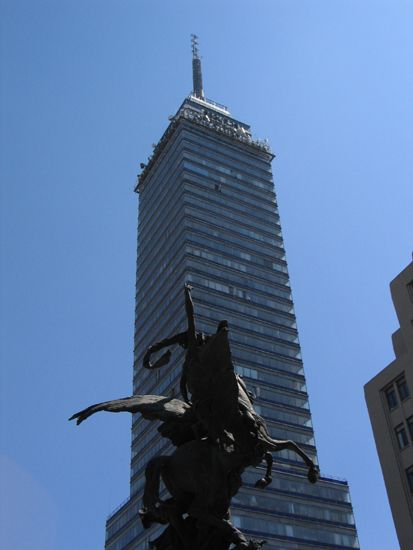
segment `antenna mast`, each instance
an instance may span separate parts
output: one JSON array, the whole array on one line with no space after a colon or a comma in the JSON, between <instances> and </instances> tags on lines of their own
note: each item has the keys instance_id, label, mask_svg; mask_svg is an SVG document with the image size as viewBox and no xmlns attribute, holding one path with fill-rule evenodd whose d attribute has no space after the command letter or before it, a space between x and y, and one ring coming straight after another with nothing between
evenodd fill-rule
<instances>
[{"instance_id":1,"label":"antenna mast","mask_svg":"<svg viewBox=\"0 0 413 550\"><path fill-rule=\"evenodd\" d=\"M200 99L204 99L204 95L202 77L201 58L199 54L198 45L198 38L195 34L191 34L192 56L193 83L193 95Z\"/></svg>"}]
</instances>

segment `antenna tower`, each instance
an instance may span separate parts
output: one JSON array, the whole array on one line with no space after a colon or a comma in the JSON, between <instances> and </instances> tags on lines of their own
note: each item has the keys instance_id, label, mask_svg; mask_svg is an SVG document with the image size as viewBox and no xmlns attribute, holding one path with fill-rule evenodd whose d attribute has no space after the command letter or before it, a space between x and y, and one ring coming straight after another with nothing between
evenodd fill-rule
<instances>
[{"instance_id":1,"label":"antenna tower","mask_svg":"<svg viewBox=\"0 0 413 550\"><path fill-rule=\"evenodd\" d=\"M192 58L193 85L193 95L200 99L204 99L204 95L202 77L201 58L199 54L198 43L198 36L194 34L191 34Z\"/></svg>"}]
</instances>

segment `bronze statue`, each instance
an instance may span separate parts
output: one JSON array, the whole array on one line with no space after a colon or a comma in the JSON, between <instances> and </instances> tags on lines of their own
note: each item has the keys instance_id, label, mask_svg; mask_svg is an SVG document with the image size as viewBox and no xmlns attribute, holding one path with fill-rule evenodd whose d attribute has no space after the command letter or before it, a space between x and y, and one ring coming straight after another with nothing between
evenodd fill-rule
<instances>
[{"instance_id":1,"label":"bronze statue","mask_svg":"<svg viewBox=\"0 0 413 550\"><path fill-rule=\"evenodd\" d=\"M241 378L235 373L228 340L228 325L226 321L219 322L215 335L196 333L190 285L185 285L185 303L189 330L166 339L150 347L144 357L143 366L150 369L159 368L169 362L170 350L163 354L154 364L149 363L151 354L176 343L187 349L181 380L181 392L184 400L153 395L135 396L94 405L72 416L79 423L98 411L141 413L144 418L163 422L158 429L162 436L168 438L176 448L171 455L157 456L150 460L145 469L146 480L140 517L145 528L155 523L168 525L161 536L150 544L157 550L228 550L232 543L238 549L259 550L265 542L249 540L230 521L230 501L242 485L241 473L249 466L257 466L265 459L267 467L265 476L257 481L256 487L265 488L271 481L272 453L287 449L297 453L308 467L308 478L311 483L317 482L319 470L310 457L292 441L273 440L269 434L264 421L254 410L252 397ZM161 479L171 495L166 501L160 500L159 489Z\"/></svg>"}]
</instances>

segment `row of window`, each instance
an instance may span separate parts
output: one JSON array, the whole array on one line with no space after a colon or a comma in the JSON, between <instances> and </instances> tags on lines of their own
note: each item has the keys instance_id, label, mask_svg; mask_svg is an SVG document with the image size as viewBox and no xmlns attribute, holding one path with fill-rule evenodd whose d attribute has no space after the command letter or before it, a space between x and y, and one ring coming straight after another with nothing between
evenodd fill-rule
<instances>
[{"instance_id":1,"label":"row of window","mask_svg":"<svg viewBox=\"0 0 413 550\"><path fill-rule=\"evenodd\" d=\"M230 193L227 187L221 188L222 193L211 193L212 189L226 182L224 177L215 178L213 181L209 182L193 173L186 172L183 177L186 197L190 193L204 200L206 200L224 208L230 208L250 217L258 219L264 222L280 224L280 218L276 204L267 205L265 204L261 205L259 200L251 201L250 197L245 197L239 193Z\"/></svg>"},{"instance_id":2,"label":"row of window","mask_svg":"<svg viewBox=\"0 0 413 550\"><path fill-rule=\"evenodd\" d=\"M276 522L271 518L244 516L238 510L236 515L232 515L232 522L235 527L242 529L246 529L256 534L265 533L269 535L292 537L310 542L320 542L329 545L344 546L350 548L359 548L358 541L356 535L343 532L336 532L332 530L314 528L292 523L279 518Z\"/></svg>"},{"instance_id":3,"label":"row of window","mask_svg":"<svg viewBox=\"0 0 413 550\"><path fill-rule=\"evenodd\" d=\"M222 173L247 184L253 191L262 192L270 196L274 196L272 176L270 172L266 173L264 178L260 178L260 174L254 169L251 170L244 166L244 168L238 161L226 163L222 157L220 159L217 155L209 156L205 154L205 149L200 149L199 152L186 148L183 153L184 158L203 166L211 169L216 172Z\"/></svg>"},{"instance_id":4,"label":"row of window","mask_svg":"<svg viewBox=\"0 0 413 550\"><path fill-rule=\"evenodd\" d=\"M236 257L248 261L252 262L267 269L279 271L283 273L288 273L286 262L274 254L266 254L261 251L255 249L246 251L245 247L242 245L225 242L223 244L222 240L215 238L214 239L210 233L202 233L199 235L195 232L185 234L185 238L187 242L191 242L194 244L202 245L204 248Z\"/></svg>"},{"instance_id":5,"label":"row of window","mask_svg":"<svg viewBox=\"0 0 413 550\"><path fill-rule=\"evenodd\" d=\"M231 350L235 365L241 363L266 367L295 375L303 376L303 368L302 361L292 358L281 357L256 348L252 349L247 346L231 341Z\"/></svg>"},{"instance_id":6,"label":"row of window","mask_svg":"<svg viewBox=\"0 0 413 550\"><path fill-rule=\"evenodd\" d=\"M189 258L186 262L187 269L202 276L210 276L229 283L230 288L244 287L245 291L240 297L248 299L248 291L249 289L270 295L280 297L291 302L292 300L290 288L278 283L270 283L248 275L237 272L229 268L229 269L209 263L204 262L196 258Z\"/></svg>"},{"instance_id":7,"label":"row of window","mask_svg":"<svg viewBox=\"0 0 413 550\"><path fill-rule=\"evenodd\" d=\"M350 511L344 510L317 506L306 502L301 502L293 501L287 498L275 497L272 491L267 491L267 493L253 492L246 490L237 494L232 501L233 505L237 506L248 506L252 508L259 508L272 514L293 515L308 519L318 519L318 520L344 524L349 525L354 525L354 518Z\"/></svg>"},{"instance_id":8,"label":"row of window","mask_svg":"<svg viewBox=\"0 0 413 550\"><path fill-rule=\"evenodd\" d=\"M273 477L271 485L265 490L271 492L292 493L304 498L310 496L317 501L320 499L333 501L348 504L350 503L350 498L347 490L347 486L333 485L328 485L324 482L322 483L310 484L305 477L294 475L290 475L282 474L278 471ZM242 481L253 488L260 472L261 468L248 468L242 475Z\"/></svg>"},{"instance_id":9,"label":"row of window","mask_svg":"<svg viewBox=\"0 0 413 550\"><path fill-rule=\"evenodd\" d=\"M260 305L273 308L273 309L289 313L293 313L293 306L292 301L284 299L280 297L273 296L271 300L267 297L257 292L248 292L245 290L234 286L226 285L191 273L187 275L188 281L194 282L194 285L214 290L221 293L240 298L247 301L260 306Z\"/></svg>"},{"instance_id":10,"label":"row of window","mask_svg":"<svg viewBox=\"0 0 413 550\"><path fill-rule=\"evenodd\" d=\"M221 318L224 318L228 321L230 329L233 331L238 329L246 331L253 335L258 335L264 337L274 337L287 342L298 344L298 337L296 332L291 332L287 329L284 329L258 322L251 318L247 319L230 315L221 315ZM200 321L215 322L219 320L215 312L211 311L208 307L198 305L197 310L197 317Z\"/></svg>"},{"instance_id":11,"label":"row of window","mask_svg":"<svg viewBox=\"0 0 413 550\"><path fill-rule=\"evenodd\" d=\"M238 230L224 230L219 226L204 222L198 219L193 219L189 217L185 217L185 227L196 231L196 232L206 236L212 236L231 247L231 245L240 246L241 248L256 254L262 254L280 259L285 261L285 253L281 242L277 245L271 244L254 239L250 237L242 236Z\"/></svg>"},{"instance_id":12,"label":"row of window","mask_svg":"<svg viewBox=\"0 0 413 550\"><path fill-rule=\"evenodd\" d=\"M253 368L247 363L248 366L243 366L246 362L241 360L241 365L238 359L236 365L236 370L241 376L245 376L253 380L267 382L273 384L278 383L276 384L300 392L306 392L306 387L304 378L298 379L288 377L272 370L268 370L260 368Z\"/></svg>"},{"instance_id":13,"label":"row of window","mask_svg":"<svg viewBox=\"0 0 413 550\"><path fill-rule=\"evenodd\" d=\"M271 402L275 404L279 404L291 407L298 409L302 409L309 410L308 398L306 396L304 397L294 396L281 393L278 388L260 387L260 397Z\"/></svg>"},{"instance_id":14,"label":"row of window","mask_svg":"<svg viewBox=\"0 0 413 550\"><path fill-rule=\"evenodd\" d=\"M259 278L263 278L269 282L284 285L289 287L290 286L288 278L286 276L272 271L264 270L248 263L243 263L229 259L222 254L217 254L200 247L194 247L189 244L186 244L185 251L191 255L203 258L203 259L235 270Z\"/></svg>"},{"instance_id":15,"label":"row of window","mask_svg":"<svg viewBox=\"0 0 413 550\"><path fill-rule=\"evenodd\" d=\"M384 391L387 403L389 410L392 410L398 407L399 403L404 401L410 396L410 392L404 374L390 384Z\"/></svg>"},{"instance_id":16,"label":"row of window","mask_svg":"<svg viewBox=\"0 0 413 550\"><path fill-rule=\"evenodd\" d=\"M176 294L174 302L168 304L167 311L152 323L147 322L146 314L149 313L147 309L144 316L141 303L138 311L143 313L138 320L136 327L137 331L135 345L136 357L142 353L148 345L155 341L170 335L178 330L178 325L181 325L184 320L182 316L182 309L180 299L180 295ZM211 316L204 309L203 304L208 304L209 307L216 307L218 312L210 314L218 320L219 312L222 312L224 317L232 319L233 315L226 307L223 313L223 306L226 301L221 301L217 304L217 297L204 292L202 287L198 285L198 291L199 297L197 311L198 315L201 311L209 317ZM275 327L274 325L270 327L270 335L294 340L296 334L294 330L291 334L291 338L285 333L290 332L288 328L284 330L280 327ZM270 358L269 362L260 356L258 360L256 353L251 357L245 357L245 360L253 361L263 365L277 368L279 362L274 358ZM164 308L165 304L169 296L162 291L155 299L157 305L159 300L159 308ZM301 371L301 365L287 366L283 362L281 369L296 372ZM246 318L243 316L235 319L234 328L242 322L244 318L249 323L250 315ZM281 317L274 315L272 320L283 321ZM153 303L149 308L150 311L154 310ZM245 354L242 352L236 355L241 357ZM229 305L233 308L234 304L230 300ZM255 325L252 325L249 329L253 329ZM257 327L263 326L259 323ZM215 325L213 331L215 331Z\"/></svg>"},{"instance_id":17,"label":"row of window","mask_svg":"<svg viewBox=\"0 0 413 550\"><path fill-rule=\"evenodd\" d=\"M242 331L239 327L234 327L230 334L230 338L231 342L235 342L243 344L256 349L262 349L274 353L284 355L288 357L301 359L301 353L299 345L292 342L287 342L276 338L272 336L271 338L258 335L250 335L250 333ZM216 324L202 318L202 324L200 324L200 328L207 333L213 333L216 329ZM194 279L191 275L190 282Z\"/></svg>"},{"instance_id":18,"label":"row of window","mask_svg":"<svg viewBox=\"0 0 413 550\"><path fill-rule=\"evenodd\" d=\"M157 318L161 317L159 307L163 309L169 305L171 301L171 291L176 289L175 282L182 276L175 270L168 269L162 273L162 279L166 284L159 284L163 281L158 280L158 285L160 292L148 295L148 289L144 292L138 290L138 326L146 326L146 319L151 317L151 313L157 304ZM230 294L242 299L247 300L253 304L269 307L289 313L293 311L292 302L275 296L273 297L281 301L274 302L265 297L231 286L221 284L216 281L207 281L202 278L196 277L198 284L202 286L206 285L210 288L226 294ZM281 290L276 290L281 294ZM192 275L188 275L188 280L191 276ZM171 275L175 276L172 279Z\"/></svg>"},{"instance_id":19,"label":"row of window","mask_svg":"<svg viewBox=\"0 0 413 550\"><path fill-rule=\"evenodd\" d=\"M170 275L176 274L178 258L179 259L178 266L182 261L178 252L180 243L178 239L172 247L168 250L167 259L163 253L164 261L159 261L156 267L151 262L140 263L140 267L138 281L139 285L138 298L139 309L147 310L147 300L154 296L148 296L154 284L162 288L160 277L166 281L170 282ZM283 285L273 289L272 292L283 297L290 297L289 287L285 287L285 280L280 279L279 281L273 281L275 285ZM222 256L214 254L203 252L203 257L208 255L208 259L215 261ZM200 250L190 246L188 251L201 254ZM245 268L252 273L259 272L253 268L244 264ZM257 286L260 283L254 283L254 279L248 279L249 285ZM250 261L250 255L242 254L244 261ZM222 259L222 263L230 264L230 267L233 267L230 260ZM239 297L248 299L248 293L245 292ZM277 275L271 273L271 279L277 279ZM273 263L269 261L270 268L273 268ZM192 239L198 240L197 236L193 235ZM239 267L239 264L234 263L234 268ZM214 270L210 267L209 271Z\"/></svg>"},{"instance_id":20,"label":"row of window","mask_svg":"<svg viewBox=\"0 0 413 550\"><path fill-rule=\"evenodd\" d=\"M231 266L218 265L214 262L201 260L200 257L188 256L185 267L190 271L196 272L201 275L209 276L213 276L217 279L229 284L231 286L235 285L249 289L256 290L262 293L277 297L281 297L284 301L292 302L291 292L290 287L281 282L267 280L262 277L252 276L247 273L234 270ZM248 292L245 292L239 297L248 299Z\"/></svg>"},{"instance_id":21,"label":"row of window","mask_svg":"<svg viewBox=\"0 0 413 550\"><path fill-rule=\"evenodd\" d=\"M272 310L267 310L260 307L253 306L249 303L245 304L245 302L239 301L237 296L225 296L221 297L216 294L212 297L204 292L197 292L197 306L203 305L215 311L216 318L226 318L227 313L234 315L238 318L254 319L256 323L258 318L260 323L267 323L271 325L277 325L291 329L297 329L294 315Z\"/></svg>"},{"instance_id":22,"label":"row of window","mask_svg":"<svg viewBox=\"0 0 413 550\"><path fill-rule=\"evenodd\" d=\"M265 210L272 213L275 211L276 207L275 198L272 200L265 200L261 197L257 197L255 194L247 192L242 186L238 185L232 180L221 175L221 176L198 166L194 163L183 161L182 166L184 170L183 176L184 180L196 179L193 176L199 176L198 180L203 183L203 188L208 191L208 196L211 195L211 189L215 189L214 183L225 184L221 189L223 197L240 197L243 202L251 203L252 207Z\"/></svg>"},{"instance_id":23,"label":"row of window","mask_svg":"<svg viewBox=\"0 0 413 550\"><path fill-rule=\"evenodd\" d=\"M159 227L159 223L155 224L155 220L161 219L166 217L159 214L162 209L169 206L171 198L171 186L177 187L176 191L181 191L180 193L172 194L172 199L178 195L182 201L182 176L179 170L178 156L174 161L170 160L167 185L163 184L162 178L164 175L160 178L156 175L151 185L151 190L149 204L147 200L145 202L145 210L139 220L139 232L141 233L144 228L150 233L153 231L153 227ZM239 219L240 222L255 225L251 216L251 201L248 197L248 204L244 206L233 204L235 197L231 195L231 208L226 197L223 201L219 199L218 214L223 213L232 217L231 210L242 210L248 215L246 220ZM216 202L216 196L210 193L211 186L209 184L208 193L203 195L212 209L211 198ZM257 204L260 210L257 214L257 219L262 225L263 218L263 214L260 201ZM278 219L273 207L270 214L272 226ZM143 223L143 217L148 210L151 214L148 219L150 224ZM280 233L280 229L278 225L275 230L272 228L267 230L269 234ZM225 179L221 177L219 183L215 183L215 188L219 188ZM202 180L198 183L205 189L205 180ZM237 190L235 198L239 198L240 194ZM187 200L191 201L191 197L186 193ZM199 199L195 202L199 207ZM252 198L257 199L256 194ZM188 191L186 185L184 190ZM206 208L209 205L203 205ZM145 195L146 200L148 195Z\"/></svg>"},{"instance_id":24,"label":"row of window","mask_svg":"<svg viewBox=\"0 0 413 550\"><path fill-rule=\"evenodd\" d=\"M274 201L274 194L272 182L267 180L264 185L255 177L245 171L240 171L237 165L225 166L222 162L218 162L211 159L207 160L204 155L200 156L184 151L183 155L184 159L184 165L187 165L196 170L204 170L207 176L211 173L219 173L229 177L229 184L234 187L238 188L241 192L252 193L268 201Z\"/></svg>"},{"instance_id":25,"label":"row of window","mask_svg":"<svg viewBox=\"0 0 413 550\"><path fill-rule=\"evenodd\" d=\"M269 407L264 405L254 403L254 409L256 413L263 417L267 419L272 419L279 422L290 425L313 429L312 428L311 418L308 416L306 417L300 414L289 412L285 412L285 410L279 408L275 408L273 403L270 404L273 406Z\"/></svg>"},{"instance_id":26,"label":"row of window","mask_svg":"<svg viewBox=\"0 0 413 550\"><path fill-rule=\"evenodd\" d=\"M242 220L234 216L232 220L229 220L225 218L222 212L213 212L211 208L208 212L203 212L201 208L198 208L198 205L194 206L185 205L185 214L192 217L203 221L209 224L213 224L221 229L227 229L249 238L264 242L267 244L277 246L282 246L282 239L278 237L273 239L274 235L263 231L260 227L253 230L247 226L242 224Z\"/></svg>"},{"instance_id":27,"label":"row of window","mask_svg":"<svg viewBox=\"0 0 413 550\"><path fill-rule=\"evenodd\" d=\"M234 219L243 224L263 231L272 235L275 235L281 238L282 234L277 216L268 214L260 217L254 215L254 211L249 210L245 207L239 205L232 200L224 199L214 194L204 195L200 198L193 190L185 189L184 202L196 205L197 209L213 212L215 214L220 214L230 219ZM220 184L215 183L215 190L219 190Z\"/></svg>"},{"instance_id":28,"label":"row of window","mask_svg":"<svg viewBox=\"0 0 413 550\"><path fill-rule=\"evenodd\" d=\"M167 161L162 163L155 172L152 173L151 184L148 188L147 192L141 195L142 206L139 226L147 216L144 215L149 213L149 217L153 217L153 208L147 208L147 202L153 203L153 199L157 195L157 202L159 202L159 193L161 193L164 198L165 193L170 193L171 184L179 183L181 179L181 173L180 175L182 156L184 147L179 142L174 144L173 145L167 157ZM143 209L143 202L145 202L146 207ZM271 188L273 183L269 181ZM205 186L205 181L201 183ZM250 198L254 200L255 196Z\"/></svg>"},{"instance_id":29,"label":"row of window","mask_svg":"<svg viewBox=\"0 0 413 550\"><path fill-rule=\"evenodd\" d=\"M248 155L243 150L241 154L232 147L228 145L224 148L222 142L217 140L211 141L209 134L207 139L203 136L194 136L192 132L183 132L183 136L187 145L187 150L195 151L203 154L207 151L210 151L210 156L226 155L222 157L227 164L237 165L246 170L251 171L266 182L272 182L271 166L269 162L265 162L261 159L254 156ZM195 142L194 138L198 138ZM219 161L222 159L217 157Z\"/></svg>"},{"instance_id":30,"label":"row of window","mask_svg":"<svg viewBox=\"0 0 413 550\"><path fill-rule=\"evenodd\" d=\"M413 443L413 415L406 419L406 424L403 422L396 426L395 431L396 436L398 443L400 449L404 449L406 447L411 443ZM407 430L406 428L407 424ZM409 432L409 438L408 434ZM410 442L409 440L410 437Z\"/></svg>"}]
</instances>

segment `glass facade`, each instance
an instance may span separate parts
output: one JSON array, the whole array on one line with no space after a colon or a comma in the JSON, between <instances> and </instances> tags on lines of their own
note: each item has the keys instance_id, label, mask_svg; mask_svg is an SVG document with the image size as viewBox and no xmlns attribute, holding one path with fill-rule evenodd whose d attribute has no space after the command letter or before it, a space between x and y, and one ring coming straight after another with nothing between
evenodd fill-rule
<instances>
[{"instance_id":1,"label":"glass facade","mask_svg":"<svg viewBox=\"0 0 413 550\"><path fill-rule=\"evenodd\" d=\"M271 168L272 155L266 143L252 139L249 126L232 118L227 110L208 101L189 96L173 118L138 180L139 203L138 258L134 360L134 394L179 395L179 380L183 362L183 350L175 348L169 365L158 371L145 371L141 366L145 348L157 341L186 329L183 288L186 281L192 283L197 329L208 333L215 332L218 320L228 319L232 354L237 370L256 397L255 408L265 419L273 438L294 440L317 462L317 456L283 242ZM329 548L359 548L347 482L322 477L315 486L308 483L303 463L289 450L274 455L276 465L272 484L265 490L257 490L253 484L263 474L257 469L247 470L243 476L244 486L233 500L232 521L249 536L267 539L267 550ZM108 518L105 550L148 549L149 543L164 527L142 528L138 515L143 490L145 465L154 455L171 452L170 444L159 436L155 425L137 415L133 418L130 499Z\"/></svg>"}]
</instances>

